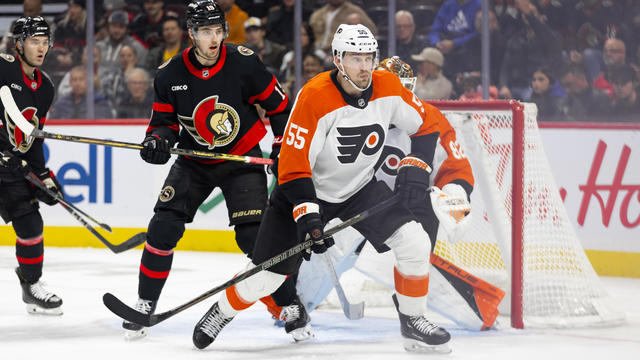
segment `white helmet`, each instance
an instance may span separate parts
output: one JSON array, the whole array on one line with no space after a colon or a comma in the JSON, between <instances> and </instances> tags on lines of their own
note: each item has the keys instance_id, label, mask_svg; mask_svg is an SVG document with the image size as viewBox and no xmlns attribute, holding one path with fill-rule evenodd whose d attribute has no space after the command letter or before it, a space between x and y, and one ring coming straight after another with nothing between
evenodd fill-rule
<instances>
[{"instance_id":1,"label":"white helmet","mask_svg":"<svg viewBox=\"0 0 640 360\"><path fill-rule=\"evenodd\" d=\"M375 53L375 58L371 68L373 72L373 66L378 63L378 46L377 41L370 30L365 26L361 24L352 25L346 24L341 24L334 35L332 42L332 51L334 56L337 56L340 63L345 52L364 53ZM351 84L361 91L366 90L358 87L350 80L342 68L336 64L336 65L342 74Z\"/></svg>"}]
</instances>

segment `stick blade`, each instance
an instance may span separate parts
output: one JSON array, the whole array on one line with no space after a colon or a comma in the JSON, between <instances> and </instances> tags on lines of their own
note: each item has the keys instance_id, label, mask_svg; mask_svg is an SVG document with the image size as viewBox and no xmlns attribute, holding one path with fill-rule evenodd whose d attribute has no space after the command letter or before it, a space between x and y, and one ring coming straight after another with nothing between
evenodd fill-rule
<instances>
[{"instance_id":1,"label":"stick blade","mask_svg":"<svg viewBox=\"0 0 640 360\"><path fill-rule=\"evenodd\" d=\"M358 320L363 318L364 316L364 309L365 305L364 302L359 302L361 303L351 304L343 309L346 317L351 320Z\"/></svg>"},{"instance_id":2,"label":"stick blade","mask_svg":"<svg viewBox=\"0 0 640 360\"><path fill-rule=\"evenodd\" d=\"M143 243L147 240L147 232L142 232L135 235L121 244L114 246L110 249L115 253L120 253L133 248Z\"/></svg>"},{"instance_id":3,"label":"stick blade","mask_svg":"<svg viewBox=\"0 0 640 360\"><path fill-rule=\"evenodd\" d=\"M121 318L130 322L138 324L147 327L153 326L150 323L150 315L141 313L130 307L124 303L111 293L105 293L103 296L103 302L106 307L113 313Z\"/></svg>"}]
</instances>

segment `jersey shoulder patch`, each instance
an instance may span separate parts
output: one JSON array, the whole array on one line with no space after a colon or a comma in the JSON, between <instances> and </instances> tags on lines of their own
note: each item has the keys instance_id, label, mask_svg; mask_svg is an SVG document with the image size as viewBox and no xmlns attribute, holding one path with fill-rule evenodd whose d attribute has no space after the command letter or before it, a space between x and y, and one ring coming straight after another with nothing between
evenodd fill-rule
<instances>
[{"instance_id":1,"label":"jersey shoulder patch","mask_svg":"<svg viewBox=\"0 0 640 360\"><path fill-rule=\"evenodd\" d=\"M160 65L159 65L157 69L161 69L165 67L171 62L172 58L170 58Z\"/></svg>"},{"instance_id":2,"label":"jersey shoulder patch","mask_svg":"<svg viewBox=\"0 0 640 360\"><path fill-rule=\"evenodd\" d=\"M12 63L13 62L15 61L15 57L12 55L4 53L0 53L0 58L2 58L8 62Z\"/></svg>"},{"instance_id":3,"label":"jersey shoulder patch","mask_svg":"<svg viewBox=\"0 0 640 360\"><path fill-rule=\"evenodd\" d=\"M239 53L245 56L249 56L255 53L254 52L254 51L247 47L240 45L236 47Z\"/></svg>"}]
</instances>

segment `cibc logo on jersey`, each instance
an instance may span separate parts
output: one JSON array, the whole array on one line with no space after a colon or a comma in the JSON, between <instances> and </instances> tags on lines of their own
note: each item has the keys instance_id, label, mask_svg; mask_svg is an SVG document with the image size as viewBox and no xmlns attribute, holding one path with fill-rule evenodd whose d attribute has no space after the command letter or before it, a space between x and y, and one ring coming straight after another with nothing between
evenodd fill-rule
<instances>
[{"instance_id":1,"label":"cibc logo on jersey","mask_svg":"<svg viewBox=\"0 0 640 360\"><path fill-rule=\"evenodd\" d=\"M340 136L337 139L339 144L338 149L339 154L338 159L340 162L345 164L355 162L360 153L369 156L376 154L381 149L384 144L385 136L385 132L381 125L376 124L366 126L342 128L336 128Z\"/></svg>"},{"instance_id":2,"label":"cibc logo on jersey","mask_svg":"<svg viewBox=\"0 0 640 360\"><path fill-rule=\"evenodd\" d=\"M32 137L25 134L18 128L5 111L4 114L6 128L10 142L14 147L15 150L25 153L29 151L35 139ZM23 115L34 127L39 128L39 119L36 115L37 109L33 107L28 107L21 111Z\"/></svg>"},{"instance_id":3,"label":"cibc logo on jersey","mask_svg":"<svg viewBox=\"0 0 640 360\"><path fill-rule=\"evenodd\" d=\"M218 102L218 96L216 95L204 99L197 105L193 111L192 117L183 116L178 114L178 119L182 125L200 145L206 146L210 149L227 145L233 141L237 135L240 127L239 116L236 110L232 107L226 104Z\"/></svg>"}]
</instances>

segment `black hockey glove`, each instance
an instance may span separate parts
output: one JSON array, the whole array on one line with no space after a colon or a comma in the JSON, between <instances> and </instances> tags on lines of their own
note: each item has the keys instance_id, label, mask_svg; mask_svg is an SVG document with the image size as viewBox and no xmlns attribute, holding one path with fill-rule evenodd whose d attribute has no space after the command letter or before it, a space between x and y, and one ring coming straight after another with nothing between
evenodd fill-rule
<instances>
[{"instance_id":1,"label":"black hockey glove","mask_svg":"<svg viewBox=\"0 0 640 360\"><path fill-rule=\"evenodd\" d=\"M398 173L395 182L394 192L400 196L401 202L408 210L425 204L429 183L429 175L431 172L431 167L425 162L416 156L408 155L400 161L398 168Z\"/></svg>"},{"instance_id":2,"label":"black hockey glove","mask_svg":"<svg viewBox=\"0 0 640 360\"><path fill-rule=\"evenodd\" d=\"M142 143L143 147L140 151L140 155L143 160L149 163L154 164L163 164L167 163L171 156L169 152L170 146L168 140L161 137L157 135L148 135Z\"/></svg>"},{"instance_id":3,"label":"black hockey glove","mask_svg":"<svg viewBox=\"0 0 640 360\"><path fill-rule=\"evenodd\" d=\"M278 157L280 152L281 146L279 145L275 145L275 143L272 147L272 151L270 155L270 159L273 160L273 164L267 167L267 171L275 176L277 183L278 175Z\"/></svg>"},{"instance_id":4,"label":"black hockey glove","mask_svg":"<svg viewBox=\"0 0 640 360\"><path fill-rule=\"evenodd\" d=\"M301 242L306 241L307 234L310 239L314 240L314 244L303 253L303 258L308 261L310 260L311 252L318 253L323 253L335 243L332 237L321 239L324 234L323 229L325 225L321 218L319 211L319 205L312 202L305 202L294 207L293 212L294 219L297 223L298 237Z\"/></svg>"},{"instance_id":5,"label":"black hockey glove","mask_svg":"<svg viewBox=\"0 0 640 360\"><path fill-rule=\"evenodd\" d=\"M63 198L62 189L53 172L46 168L38 176L42 181L46 187L61 198ZM36 197L41 201L49 205L54 205L58 203L58 200L52 197L43 190L37 187L36 193Z\"/></svg>"},{"instance_id":6,"label":"black hockey glove","mask_svg":"<svg viewBox=\"0 0 640 360\"><path fill-rule=\"evenodd\" d=\"M13 154L9 151L5 151L0 154L0 165L6 168L12 172L24 176L32 170L26 161L21 159Z\"/></svg>"}]
</instances>

